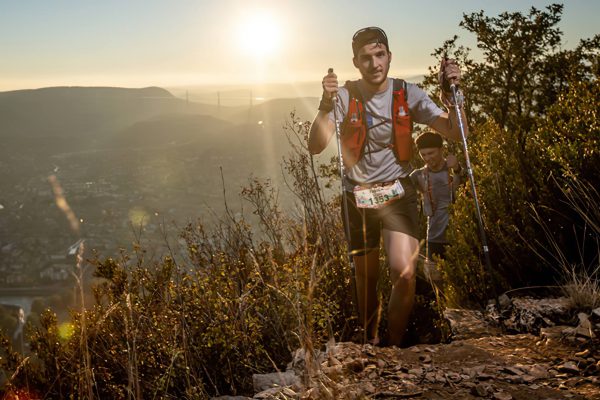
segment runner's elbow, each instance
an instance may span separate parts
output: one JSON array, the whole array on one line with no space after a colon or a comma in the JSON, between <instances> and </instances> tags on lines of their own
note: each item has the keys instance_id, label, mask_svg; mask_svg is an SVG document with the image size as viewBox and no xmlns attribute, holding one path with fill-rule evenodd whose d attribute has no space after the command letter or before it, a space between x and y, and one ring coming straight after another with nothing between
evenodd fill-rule
<instances>
[{"instance_id":1,"label":"runner's elbow","mask_svg":"<svg viewBox=\"0 0 600 400\"><path fill-rule=\"evenodd\" d=\"M313 123L310 130L309 134L308 147L309 153L313 155L321 153L325 148L327 144L326 140L324 138L324 134L317 123Z\"/></svg>"},{"instance_id":2,"label":"runner's elbow","mask_svg":"<svg viewBox=\"0 0 600 400\"><path fill-rule=\"evenodd\" d=\"M308 145L308 150L311 155L313 155L320 154L324 149L324 147L316 142L315 140L309 140Z\"/></svg>"}]
</instances>

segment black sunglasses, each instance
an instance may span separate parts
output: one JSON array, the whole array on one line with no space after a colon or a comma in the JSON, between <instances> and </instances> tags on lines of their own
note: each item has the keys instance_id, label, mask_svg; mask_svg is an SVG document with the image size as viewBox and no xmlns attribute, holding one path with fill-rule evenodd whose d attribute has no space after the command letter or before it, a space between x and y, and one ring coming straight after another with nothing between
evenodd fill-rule
<instances>
[{"instance_id":1,"label":"black sunglasses","mask_svg":"<svg viewBox=\"0 0 600 400\"><path fill-rule=\"evenodd\" d=\"M387 36L383 30L377 27L367 27L357 31L353 36L352 40L353 42L357 41L358 37L366 33L375 32L383 37L386 43L388 39Z\"/></svg>"}]
</instances>

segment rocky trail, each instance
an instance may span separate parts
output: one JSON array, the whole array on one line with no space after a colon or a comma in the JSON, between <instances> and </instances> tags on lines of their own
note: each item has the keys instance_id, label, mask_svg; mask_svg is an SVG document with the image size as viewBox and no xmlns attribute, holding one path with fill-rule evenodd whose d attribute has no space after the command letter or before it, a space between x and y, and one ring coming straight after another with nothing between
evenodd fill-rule
<instances>
[{"instance_id":1,"label":"rocky trail","mask_svg":"<svg viewBox=\"0 0 600 400\"><path fill-rule=\"evenodd\" d=\"M489 309L486 313L469 310L446 310L445 316L452 330L452 338L449 343L416 345L408 348L382 347L345 342L341 343L329 343L326 350L309 352L299 348L286 371L254 376L255 395L252 399L492 399L500 400L600 399L600 307L589 314L577 313L570 309L567 298L540 299L516 298L507 300L501 307L502 313ZM222 396L214 399L227 400L251 399L243 396Z\"/></svg>"},{"instance_id":2,"label":"rocky trail","mask_svg":"<svg viewBox=\"0 0 600 400\"><path fill-rule=\"evenodd\" d=\"M375 348L371 346L348 343L338 343L322 365L323 387L310 389L302 396L295 397L290 390L288 398L353 398L396 399L407 398L440 399L467 399L488 398L500 400L519 399L600 399L600 379L598 375L599 355L592 356L590 350L578 351L578 346L570 346L549 337L545 340L530 334L518 334L458 340L448 344L414 346L408 349L388 348ZM257 398L271 398L267 392Z\"/></svg>"}]
</instances>

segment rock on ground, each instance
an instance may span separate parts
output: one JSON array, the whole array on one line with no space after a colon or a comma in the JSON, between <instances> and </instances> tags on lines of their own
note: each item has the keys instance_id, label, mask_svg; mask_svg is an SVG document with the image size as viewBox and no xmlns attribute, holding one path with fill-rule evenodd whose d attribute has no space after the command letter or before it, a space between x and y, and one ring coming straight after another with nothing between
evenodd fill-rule
<instances>
[{"instance_id":1,"label":"rock on ground","mask_svg":"<svg viewBox=\"0 0 600 400\"><path fill-rule=\"evenodd\" d=\"M424 344L407 348L377 347L348 342L328 344L327 349L308 356L302 348L297 351L286 372L255 376L255 387L258 392L252 399L347 400L372 399L476 399L516 400L569 399L577 400L600 399L600 308L589 313L572 314L572 310L562 307L562 300L538 303L534 298L519 302L509 298L501 311L447 310L446 315L452 330L452 342L447 344ZM512 328L523 329L528 333L510 334ZM511 329L501 328L500 321L506 321ZM571 321L572 325L563 325L564 321ZM239 400L233 397L221 400Z\"/></svg>"}]
</instances>

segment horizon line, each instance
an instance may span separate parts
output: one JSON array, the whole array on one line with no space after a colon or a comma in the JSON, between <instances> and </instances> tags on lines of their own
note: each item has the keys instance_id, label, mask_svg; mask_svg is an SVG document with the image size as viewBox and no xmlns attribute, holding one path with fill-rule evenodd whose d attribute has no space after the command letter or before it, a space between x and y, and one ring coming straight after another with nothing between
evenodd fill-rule
<instances>
[{"instance_id":1,"label":"horizon line","mask_svg":"<svg viewBox=\"0 0 600 400\"><path fill-rule=\"evenodd\" d=\"M17 86L9 85L0 86L0 93L53 88L113 88L132 89L159 88L167 90L172 89L190 89L213 88L219 87L228 88L234 87L237 88L256 88L265 87L288 86L320 85L319 80L300 80L296 81L282 81L260 82L224 82L216 83L212 82L200 83L190 82L190 83L158 84L134 85L120 85L116 82L113 84L108 83L100 84L61 83L42 85L37 84ZM409 82L424 78L424 74L412 74L403 78Z\"/></svg>"}]
</instances>

